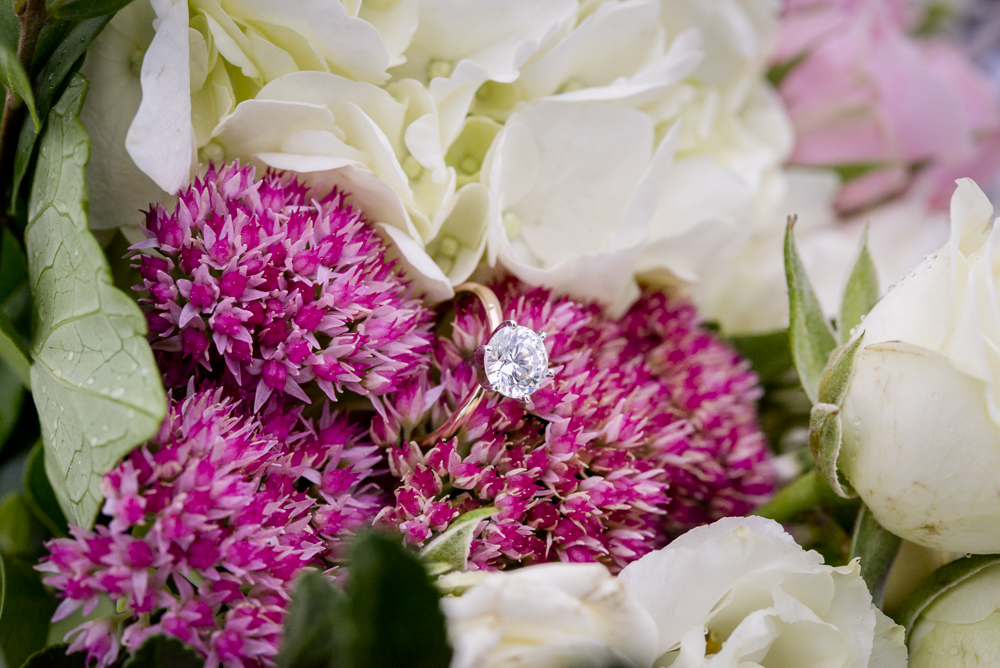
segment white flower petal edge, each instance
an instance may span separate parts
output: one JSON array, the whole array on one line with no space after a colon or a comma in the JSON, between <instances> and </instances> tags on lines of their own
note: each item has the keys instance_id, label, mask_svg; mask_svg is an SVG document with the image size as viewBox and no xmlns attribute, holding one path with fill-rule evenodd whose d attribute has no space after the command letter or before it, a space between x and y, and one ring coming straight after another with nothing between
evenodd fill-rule
<instances>
[{"instance_id":1,"label":"white flower petal edge","mask_svg":"<svg viewBox=\"0 0 1000 668\"><path fill-rule=\"evenodd\" d=\"M652 619L625 587L600 564L572 564L553 563L532 566L519 570L490 574L459 597L442 599L455 654L450 668L537 668L569 665L597 667L615 659L633 664L638 668L649 668L656 656L656 629Z\"/></svg>"},{"instance_id":2,"label":"white flower petal edge","mask_svg":"<svg viewBox=\"0 0 1000 668\"><path fill-rule=\"evenodd\" d=\"M839 568L824 565L818 553L805 551L775 522L761 518L724 518L711 525L693 529L665 547L627 566L618 578L650 613L659 631L658 657L672 661L673 668L737 668L747 662L781 668L790 668L827 662L852 668L893 668L907 665L901 632L886 628L860 575L858 561Z\"/></svg>"}]
</instances>

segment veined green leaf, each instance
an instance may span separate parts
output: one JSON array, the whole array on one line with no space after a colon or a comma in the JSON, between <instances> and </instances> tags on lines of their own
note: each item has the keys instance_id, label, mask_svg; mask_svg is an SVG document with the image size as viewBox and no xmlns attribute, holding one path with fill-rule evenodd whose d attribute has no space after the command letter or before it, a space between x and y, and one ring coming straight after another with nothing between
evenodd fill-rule
<instances>
[{"instance_id":1,"label":"veined green leaf","mask_svg":"<svg viewBox=\"0 0 1000 668\"><path fill-rule=\"evenodd\" d=\"M129 4L133 0L70 0L58 1L50 7L50 13L53 18L64 20L80 20L112 15Z\"/></svg>"},{"instance_id":2,"label":"veined green leaf","mask_svg":"<svg viewBox=\"0 0 1000 668\"><path fill-rule=\"evenodd\" d=\"M444 617L438 602L439 596L419 559L404 548L399 537L372 532L356 539L351 551L350 578L350 604L356 631L352 654L354 666L369 668L448 668L452 653L448 644Z\"/></svg>"},{"instance_id":3,"label":"veined green leaf","mask_svg":"<svg viewBox=\"0 0 1000 668\"><path fill-rule=\"evenodd\" d=\"M45 646L50 619L55 610L55 601L46 591L40 581L37 573L27 565L8 555L0 555L0 651L7 666L21 666L28 657Z\"/></svg>"},{"instance_id":4,"label":"veined green leaf","mask_svg":"<svg viewBox=\"0 0 1000 668\"><path fill-rule=\"evenodd\" d=\"M350 616L350 606L346 595L319 573L309 572L300 577L296 583L295 592L284 625L284 636L281 649L277 659L277 668L350 668L351 645L355 632Z\"/></svg>"},{"instance_id":5,"label":"veined green leaf","mask_svg":"<svg viewBox=\"0 0 1000 668\"><path fill-rule=\"evenodd\" d=\"M914 591L899 617L900 623L910 632L930 605L946 592L987 568L1000 563L1000 554L992 555L970 555L951 562L936 570L922 582Z\"/></svg>"},{"instance_id":6,"label":"veined green leaf","mask_svg":"<svg viewBox=\"0 0 1000 668\"><path fill-rule=\"evenodd\" d=\"M123 668L203 668L204 660L198 652L174 636L160 635L154 635L147 639L123 664Z\"/></svg>"},{"instance_id":7,"label":"veined green leaf","mask_svg":"<svg viewBox=\"0 0 1000 668\"><path fill-rule=\"evenodd\" d=\"M861 324L863 318L875 304L879 297L879 286L876 268L867 247L868 231L867 226L861 240L857 258L845 288L841 304L837 326L839 338L841 344L847 343L850 339L852 330Z\"/></svg>"},{"instance_id":8,"label":"veined green leaf","mask_svg":"<svg viewBox=\"0 0 1000 668\"><path fill-rule=\"evenodd\" d=\"M786 229L784 252L786 280L788 285L790 321L789 333L792 356L805 392L814 404L818 401L819 385L830 354L836 348L837 342L807 276L796 248L793 233L794 217L790 217Z\"/></svg>"},{"instance_id":9,"label":"veined green leaf","mask_svg":"<svg viewBox=\"0 0 1000 668\"><path fill-rule=\"evenodd\" d=\"M87 135L77 118L86 90L86 79L76 74L48 119L48 128L42 140L29 206L29 221L25 233L31 284L36 306L32 342L31 381L45 448L45 466L51 485L68 520L83 527L91 527L101 503L100 478L123 456L155 433L166 412L166 399L152 353L145 339L146 322L136 303L112 285L112 278L102 251L88 229L84 170L89 154Z\"/></svg>"},{"instance_id":10,"label":"veined green leaf","mask_svg":"<svg viewBox=\"0 0 1000 668\"><path fill-rule=\"evenodd\" d=\"M19 61L16 50L0 40L0 83L6 88L13 91L17 96L21 98L28 110L37 132L40 125L32 89L29 79L23 67Z\"/></svg>"},{"instance_id":11,"label":"veined green leaf","mask_svg":"<svg viewBox=\"0 0 1000 668\"><path fill-rule=\"evenodd\" d=\"M852 540L850 558L860 557L861 575L872 595L874 604L881 609L885 584L891 567L902 543L901 539L888 531L878 523L866 505L861 505L855 525Z\"/></svg>"},{"instance_id":12,"label":"veined green leaf","mask_svg":"<svg viewBox=\"0 0 1000 668\"><path fill-rule=\"evenodd\" d=\"M421 557L431 570L432 575L438 575L451 571L465 571L471 546L475 532L481 521L499 512L496 507L487 507L467 512L454 520L448 528L439 536L427 544L421 552Z\"/></svg>"}]
</instances>

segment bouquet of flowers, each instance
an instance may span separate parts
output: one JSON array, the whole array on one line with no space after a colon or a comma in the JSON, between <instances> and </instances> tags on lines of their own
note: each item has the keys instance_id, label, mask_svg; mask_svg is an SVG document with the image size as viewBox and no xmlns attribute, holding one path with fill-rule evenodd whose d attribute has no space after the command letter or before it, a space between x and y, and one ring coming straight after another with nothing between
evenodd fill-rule
<instances>
[{"instance_id":1,"label":"bouquet of flowers","mask_svg":"<svg viewBox=\"0 0 1000 668\"><path fill-rule=\"evenodd\" d=\"M6 90L0 133L0 668L521 668L914 668L1000 665L1000 228L993 223L1000 173L1000 13L989 3L874 0L0 0L0 81Z\"/></svg>"}]
</instances>

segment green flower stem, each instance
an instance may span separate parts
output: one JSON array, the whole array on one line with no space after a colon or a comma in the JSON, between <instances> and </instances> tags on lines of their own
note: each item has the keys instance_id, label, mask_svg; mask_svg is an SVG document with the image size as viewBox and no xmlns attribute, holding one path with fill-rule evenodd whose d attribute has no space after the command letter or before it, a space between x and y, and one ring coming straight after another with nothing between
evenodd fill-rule
<instances>
[{"instance_id":1,"label":"green flower stem","mask_svg":"<svg viewBox=\"0 0 1000 668\"><path fill-rule=\"evenodd\" d=\"M6 222L10 202L17 194L8 191L12 178L18 140L26 109L22 99L13 90L7 90L0 127L0 230ZM40 33L46 21L46 9L45 0L24 0L15 7L20 23L20 31L17 52L18 59L25 71L30 73L32 62Z\"/></svg>"},{"instance_id":2,"label":"green flower stem","mask_svg":"<svg viewBox=\"0 0 1000 668\"><path fill-rule=\"evenodd\" d=\"M816 469L812 469L776 494L772 500L755 510L753 514L783 523L790 521L803 512L819 506L848 503L852 501L838 497Z\"/></svg>"}]
</instances>

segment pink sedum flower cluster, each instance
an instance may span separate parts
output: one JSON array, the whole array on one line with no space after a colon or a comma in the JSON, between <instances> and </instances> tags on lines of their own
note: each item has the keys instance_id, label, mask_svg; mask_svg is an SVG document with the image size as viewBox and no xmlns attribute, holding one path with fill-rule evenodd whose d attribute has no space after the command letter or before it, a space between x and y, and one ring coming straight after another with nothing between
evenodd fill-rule
<instances>
[{"instance_id":1,"label":"pink sedum flower cluster","mask_svg":"<svg viewBox=\"0 0 1000 668\"><path fill-rule=\"evenodd\" d=\"M138 256L153 343L168 386L183 386L191 376L218 380L252 398L255 413L273 393L308 402L318 393L308 391L311 384L333 401L345 390L374 398L389 392L425 367L429 349L429 312L407 294L406 286L387 259L383 243L338 190L315 200L305 185L271 174L255 182L253 168L234 165L218 170L212 168L179 196L173 213L161 204L148 213L146 224L150 239L136 247L156 251Z\"/></svg>"},{"instance_id":2,"label":"pink sedum flower cluster","mask_svg":"<svg viewBox=\"0 0 1000 668\"><path fill-rule=\"evenodd\" d=\"M337 564L344 536L369 525L382 505L381 492L372 481L374 467L385 462L381 450L363 438L364 430L326 412L316 423L300 418L301 409L284 412L272 401L260 420L243 415L219 390L191 391L183 401L174 401L158 436L131 454L102 480L108 526L97 525L93 531L72 527L72 538L53 540L39 569L52 574L44 579L65 597L56 614L57 620L80 608L88 615L103 597L118 605L119 614L88 621L77 629L69 651L87 651L89 660L106 667L116 661L121 645L133 651L150 635L166 632L193 646L207 657L207 668L274 665L281 625L294 577L306 566L325 570Z\"/></svg>"},{"instance_id":3,"label":"pink sedum flower cluster","mask_svg":"<svg viewBox=\"0 0 1000 668\"><path fill-rule=\"evenodd\" d=\"M956 178L967 175L989 183L1000 171L1000 98L994 86L955 45L942 40L911 35L917 19L913 4L904 0L792 0L784 6L775 61L793 66L778 88L797 132L791 162L819 166L868 166L874 169L847 182L837 197L837 206L846 213L874 205L915 187L933 208L946 209Z\"/></svg>"},{"instance_id":4,"label":"pink sedum flower cluster","mask_svg":"<svg viewBox=\"0 0 1000 668\"><path fill-rule=\"evenodd\" d=\"M410 543L423 544L464 512L491 505L498 510L475 539L470 560L474 567L489 569L548 560L599 561L616 570L666 543L671 535L724 516L745 514L768 497L775 483L767 444L756 424L755 401L760 394L756 378L733 351L699 326L695 310L688 302L648 292L621 321L608 319L596 308L507 281L496 287L507 317L537 331L544 330L554 377L525 404L493 394L481 403L466 426L454 438L422 449L411 440L439 425L476 384L472 351L489 337L485 315L475 299L459 300L453 328L435 342L433 368L387 399L387 419L376 420L371 431L376 442L389 446L390 469L402 482L395 492L396 505L383 511L378 521L398 526Z\"/></svg>"}]
</instances>

